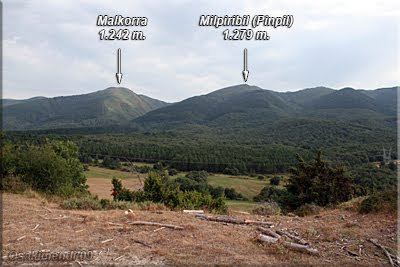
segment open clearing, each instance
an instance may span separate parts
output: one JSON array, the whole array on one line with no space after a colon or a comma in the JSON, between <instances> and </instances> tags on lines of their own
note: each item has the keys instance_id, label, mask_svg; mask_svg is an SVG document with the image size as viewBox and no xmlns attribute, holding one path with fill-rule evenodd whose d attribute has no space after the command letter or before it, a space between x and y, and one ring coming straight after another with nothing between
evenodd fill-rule
<instances>
[{"instance_id":1,"label":"open clearing","mask_svg":"<svg viewBox=\"0 0 400 267\"><path fill-rule=\"evenodd\" d=\"M99 198L104 198L111 199L111 188L112 190L111 179L114 177L121 179L124 186L130 189L137 189L141 188L141 183L139 177L143 183L148 174L139 174L97 167L90 166L88 171L84 172L87 178L87 183L92 194L98 195ZM239 177L220 174L213 174L208 177L209 184L215 186L221 186L227 188L233 188L244 196L250 200L260 192L262 188L269 183L268 181L260 180L246 176L239 176ZM184 176L186 173L180 173L176 176L171 177L172 179L178 176Z\"/></svg>"},{"instance_id":2,"label":"open clearing","mask_svg":"<svg viewBox=\"0 0 400 267\"><path fill-rule=\"evenodd\" d=\"M43 262L13 261L10 252L14 251L19 252L43 251L60 252L76 250L90 250L93 254L93 259L80 261L80 265L106 265L127 266L137 264L147 265L152 264L177 265L245 265L249 266L264 265L295 266L304 265L325 266L377 266L388 265L387 259L380 249L366 240L374 238L392 250L396 250L396 216L392 214L361 215L352 211L334 210L323 211L320 215L301 218L297 217L279 216L266 218L254 215L237 216L255 220L259 219L272 221L276 229L287 229L297 233L319 250L320 254L315 256L289 250L279 244L265 245L255 241L258 235L255 226L225 224L196 219L195 215L163 210L135 210L127 215L122 210L104 211L63 210L55 203L48 204L36 198L28 198L22 195L3 193L3 253L4 265L46 265L61 265L62 262ZM128 222L136 220L158 222L183 226L184 230L176 230L151 226L128 225ZM351 256L348 251L354 252L360 256Z\"/></svg>"}]
</instances>

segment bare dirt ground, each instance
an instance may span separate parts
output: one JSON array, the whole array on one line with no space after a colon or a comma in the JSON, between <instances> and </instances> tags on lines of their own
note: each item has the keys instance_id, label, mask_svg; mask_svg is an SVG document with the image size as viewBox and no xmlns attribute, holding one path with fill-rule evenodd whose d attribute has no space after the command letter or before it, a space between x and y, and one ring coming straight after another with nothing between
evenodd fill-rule
<instances>
[{"instance_id":1,"label":"bare dirt ground","mask_svg":"<svg viewBox=\"0 0 400 267\"><path fill-rule=\"evenodd\" d=\"M317 266L389 266L388 261L381 250L366 240L373 238L396 252L396 217L392 214L361 215L355 212L339 210L327 210L316 216L309 216L304 218L283 216L266 217L253 215L241 215L242 218L267 220L273 222L275 229L286 229L297 233L319 250L320 254L315 256L289 250L278 244L269 245L261 244L256 240L259 233L254 226L225 224L196 219L193 214L161 210L136 210L127 214L122 210L106 211L73 211L63 210L55 203L46 203L35 198L27 198L25 195L3 194L3 260L5 265L56 265L65 264L77 266L86 265L128 266L137 264L144 265L242 265L254 266L263 265L288 266L310 265ZM60 252L79 250L92 251L93 258L77 262L31 261L14 261L12 251L20 252L43 251ZM129 225L128 222L137 220L158 222L183 226L185 230L176 230L154 226L143 226ZM348 251L353 252L360 256L351 256Z\"/></svg>"}]
</instances>

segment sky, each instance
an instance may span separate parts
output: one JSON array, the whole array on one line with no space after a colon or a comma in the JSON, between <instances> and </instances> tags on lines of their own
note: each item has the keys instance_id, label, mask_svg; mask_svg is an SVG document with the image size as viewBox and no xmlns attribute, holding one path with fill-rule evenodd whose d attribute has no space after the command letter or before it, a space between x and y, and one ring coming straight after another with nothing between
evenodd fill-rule
<instances>
[{"instance_id":1,"label":"sky","mask_svg":"<svg viewBox=\"0 0 400 267\"><path fill-rule=\"evenodd\" d=\"M123 79L120 86L127 87L135 92L165 101L174 102L229 86L243 83L243 50L247 47L249 76L248 84L275 91L290 91L319 86L335 88L351 87L362 89L371 89L400 85L400 0L374 1L345 1L341 0L321 1L310 0L294 1L283 0L279 1L214 1L156 0L152 1L30 0L3 0L3 98L23 99L35 96L53 96L83 94L118 85L115 78L117 49L121 47ZM267 41L223 41L222 30L235 28L229 27L214 28L198 26L200 15L267 15L272 16L293 15L294 21L292 28L266 28L271 38ZM140 17L147 16L148 27L130 27L130 30L142 30L146 36L146 41L100 41L98 32L104 28L96 26L97 15Z\"/></svg>"}]
</instances>

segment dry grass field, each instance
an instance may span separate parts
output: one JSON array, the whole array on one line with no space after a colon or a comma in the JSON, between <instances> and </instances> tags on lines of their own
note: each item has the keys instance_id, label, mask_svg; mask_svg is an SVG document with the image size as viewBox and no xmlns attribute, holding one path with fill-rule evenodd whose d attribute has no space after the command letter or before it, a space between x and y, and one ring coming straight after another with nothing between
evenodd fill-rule
<instances>
[{"instance_id":1,"label":"dry grass field","mask_svg":"<svg viewBox=\"0 0 400 267\"><path fill-rule=\"evenodd\" d=\"M361 215L353 211L337 210L327 210L316 216L300 217L277 216L267 217L252 215L235 215L246 219L271 221L276 229L287 229L307 240L319 251L319 255L315 256L289 250L279 244L265 245L257 241L258 232L253 225L237 225L199 220L192 214L157 209L157 206L150 206L145 210L135 210L126 214L123 210L102 211L62 210L57 203L50 203L34 194L32 198L22 195L3 193L3 255L4 265L12 266L19 265L67 265L82 266L89 265L128 266L137 264L146 265L152 264L173 265L239 265L256 266L260 265L291 266L307 265L316 266L389 266L388 261L383 252L368 241L371 237L392 250L396 250L396 216L392 214L381 214ZM74 250L90 250L94 254L91 259L78 262L30 261L14 261L11 252L22 252L41 251L62 252ZM172 224L182 226L184 230L176 230L154 226L132 225L128 223L137 220Z\"/></svg>"}]
</instances>

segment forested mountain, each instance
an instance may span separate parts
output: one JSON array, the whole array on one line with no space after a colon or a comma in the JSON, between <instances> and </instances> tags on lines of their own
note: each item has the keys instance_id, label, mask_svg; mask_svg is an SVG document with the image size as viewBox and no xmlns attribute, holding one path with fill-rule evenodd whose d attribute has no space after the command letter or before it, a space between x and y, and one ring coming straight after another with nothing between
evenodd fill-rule
<instances>
[{"instance_id":1,"label":"forested mountain","mask_svg":"<svg viewBox=\"0 0 400 267\"><path fill-rule=\"evenodd\" d=\"M256 86L240 85L222 89L206 95L193 97L166 107L154 110L134 120L141 128L156 130L173 130L177 127L179 128L197 125L227 130L232 129L249 131L271 129L272 124L276 128L282 123L286 124L287 121L293 121L295 125L300 121L315 121L328 120L332 122L360 123L363 119L368 125L373 119L380 127L388 121L392 123L396 113L396 87L369 91L346 88L335 90L323 87L312 88L294 92L281 93L262 89Z\"/></svg>"},{"instance_id":2,"label":"forested mountain","mask_svg":"<svg viewBox=\"0 0 400 267\"><path fill-rule=\"evenodd\" d=\"M72 109L65 106L64 110L58 109L58 116L72 120L75 116L79 115L79 119L85 122L87 127L42 130L36 132L8 134L9 140L31 140L36 143L43 138L70 139L78 144L83 155L93 157L110 155L123 159L154 162L162 161L179 170L206 170L214 172L221 172L228 168L237 168L240 172L249 171L264 173L284 172L297 161L295 156L298 152L307 159L318 150L323 150L328 159L334 162L340 162L352 167L382 159L382 147L387 149L396 147L397 141L396 105L397 95L397 87L374 90L356 90L349 88L337 90L320 87L284 93L261 89L255 86L239 85L226 88L204 95L194 97L169 105L135 95L141 102L152 103L153 110L139 117L134 108L122 108L130 95L135 94L125 89L110 89L95 93L79 104L90 110L98 102L110 109L105 113L97 112L89 112L77 105ZM52 114L52 118L36 126L31 121L26 128L54 128L60 125L60 120L45 108L41 113L44 119ZM28 108L28 103L18 103L5 108L6 113L23 105L28 113L37 114L38 110ZM138 107L137 102L128 101L127 107ZM91 113L99 117L84 119L85 115ZM36 99L33 105L37 109L42 107ZM57 100L39 99L45 103ZM392 158L397 158L396 152L392 150ZM5 116L5 123L10 123L9 117ZM74 101L69 100L70 108ZM92 99L103 99L97 102Z\"/></svg>"},{"instance_id":3,"label":"forested mountain","mask_svg":"<svg viewBox=\"0 0 400 267\"><path fill-rule=\"evenodd\" d=\"M23 100L19 100L3 99L3 120L5 129L16 130L55 128L102 126L127 122L150 111L167 105L167 103L141 95L137 95L132 91L126 88L118 87L107 88L107 89L88 94L69 96L65 96L50 98L40 97Z\"/></svg>"}]
</instances>

